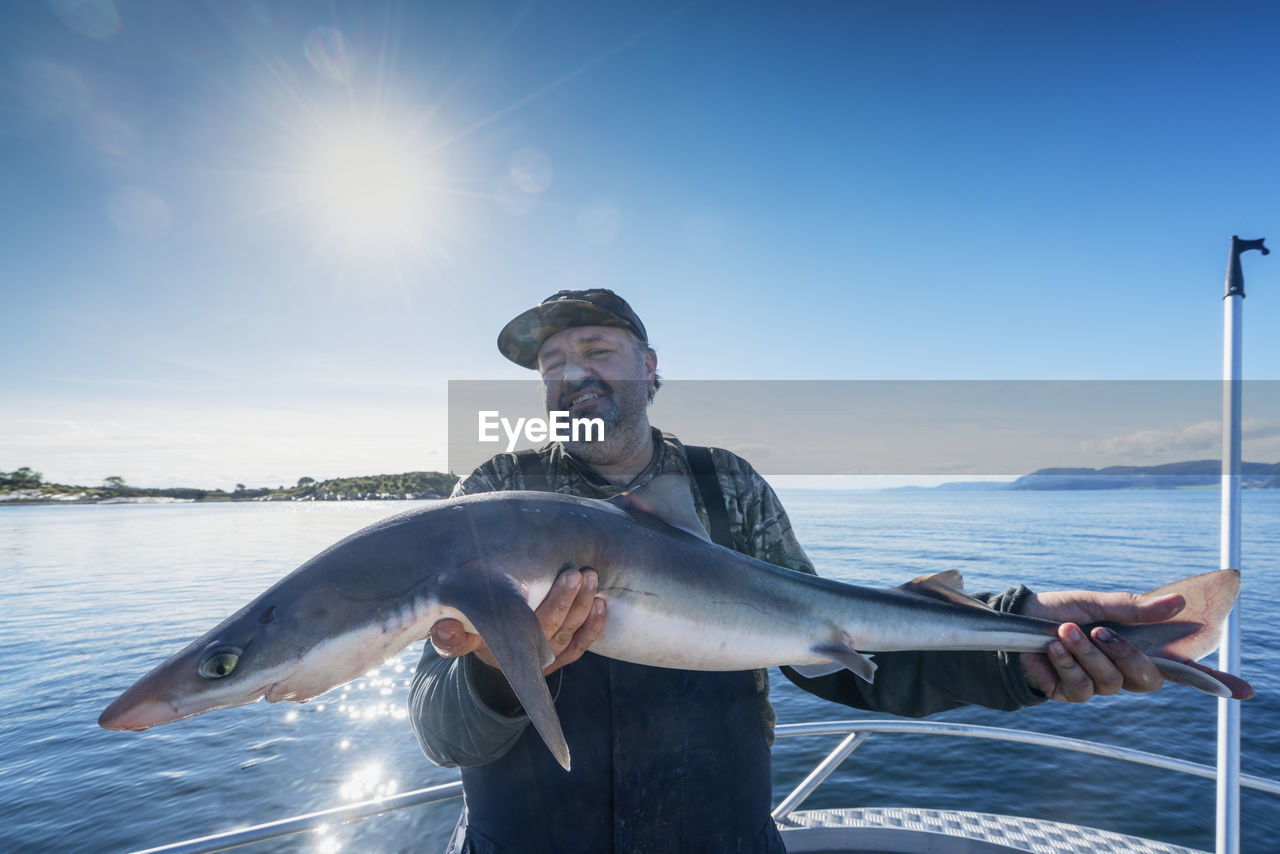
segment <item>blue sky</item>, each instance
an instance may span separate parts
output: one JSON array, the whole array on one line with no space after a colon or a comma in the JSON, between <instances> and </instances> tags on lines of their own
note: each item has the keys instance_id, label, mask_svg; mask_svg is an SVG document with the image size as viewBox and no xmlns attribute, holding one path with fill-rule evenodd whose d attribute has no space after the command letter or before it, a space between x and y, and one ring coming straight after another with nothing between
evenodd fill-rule
<instances>
[{"instance_id":1,"label":"blue sky","mask_svg":"<svg viewBox=\"0 0 1280 854\"><path fill-rule=\"evenodd\" d=\"M1215 379L1221 370L1221 294L1229 235L1280 237L1280 61L1273 46L1280 13L1274 5L1171 2L526 3L165 3L54 0L11 7L0 41L0 254L3 258L0 470L30 465L52 480L92 484L111 474L141 485L277 485L311 477L445 468L446 381L525 377L496 353L493 341L504 321L561 287L610 286L628 298L649 327L665 376L676 379ZM1246 376L1280 380L1280 261L1246 255Z\"/></svg>"}]
</instances>

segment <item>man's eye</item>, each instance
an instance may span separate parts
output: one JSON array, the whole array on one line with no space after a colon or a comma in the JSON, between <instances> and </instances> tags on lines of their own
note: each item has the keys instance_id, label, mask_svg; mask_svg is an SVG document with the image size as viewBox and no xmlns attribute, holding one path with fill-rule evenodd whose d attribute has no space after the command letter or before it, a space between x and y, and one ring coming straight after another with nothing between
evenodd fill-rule
<instances>
[{"instance_id":1,"label":"man's eye","mask_svg":"<svg viewBox=\"0 0 1280 854\"><path fill-rule=\"evenodd\" d=\"M544 375L551 373L558 370L563 367L563 361L548 363L542 367L541 372Z\"/></svg>"},{"instance_id":2,"label":"man's eye","mask_svg":"<svg viewBox=\"0 0 1280 854\"><path fill-rule=\"evenodd\" d=\"M588 352L588 356L592 358L598 358L603 357L608 355L611 351L604 349L594 349Z\"/></svg>"}]
</instances>

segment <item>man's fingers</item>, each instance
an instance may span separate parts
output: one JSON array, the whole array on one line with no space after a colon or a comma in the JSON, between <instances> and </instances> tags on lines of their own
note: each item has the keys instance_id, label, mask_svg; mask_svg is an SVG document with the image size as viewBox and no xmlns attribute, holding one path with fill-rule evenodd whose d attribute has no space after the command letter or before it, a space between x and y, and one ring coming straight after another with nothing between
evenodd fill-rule
<instances>
[{"instance_id":1,"label":"man's fingers","mask_svg":"<svg viewBox=\"0 0 1280 854\"><path fill-rule=\"evenodd\" d=\"M1148 692L1156 690L1163 684L1164 678L1153 662L1113 631L1103 626L1093 629L1092 638L1122 676L1123 689L1133 692Z\"/></svg>"},{"instance_id":2,"label":"man's fingers","mask_svg":"<svg viewBox=\"0 0 1280 854\"><path fill-rule=\"evenodd\" d=\"M1148 599L1142 602L1133 622L1159 622L1171 619L1180 613L1186 606L1186 600L1182 595L1174 593Z\"/></svg>"},{"instance_id":3,"label":"man's fingers","mask_svg":"<svg viewBox=\"0 0 1280 854\"><path fill-rule=\"evenodd\" d=\"M591 567L583 567L580 571L576 569L565 570L557 579L536 612L552 651L556 658L543 672L548 675L563 666L577 660L602 633L604 624L604 601L596 598L598 575Z\"/></svg>"},{"instance_id":4,"label":"man's fingers","mask_svg":"<svg viewBox=\"0 0 1280 854\"><path fill-rule=\"evenodd\" d=\"M535 610L545 635L550 639L563 625L578 594L583 578L583 574L574 568L559 574L547 595Z\"/></svg>"},{"instance_id":5,"label":"man's fingers","mask_svg":"<svg viewBox=\"0 0 1280 854\"><path fill-rule=\"evenodd\" d=\"M1094 695L1094 686L1089 676L1067 649L1061 640L1055 640L1048 645L1047 654L1057 676L1057 684L1052 692L1047 694L1052 699L1067 702L1085 702Z\"/></svg>"},{"instance_id":6,"label":"man's fingers","mask_svg":"<svg viewBox=\"0 0 1280 854\"><path fill-rule=\"evenodd\" d=\"M437 653L443 657L455 657L484 648L484 643L478 634L467 633L461 621L451 618L438 620L432 627L430 633L430 641Z\"/></svg>"},{"instance_id":7,"label":"man's fingers","mask_svg":"<svg viewBox=\"0 0 1280 854\"><path fill-rule=\"evenodd\" d=\"M1087 620L1092 621L1108 621L1132 623L1145 623L1160 622L1173 618L1185 608L1186 602L1183 596L1176 594L1167 594L1152 598L1134 594L1111 594L1099 599L1096 610Z\"/></svg>"},{"instance_id":8,"label":"man's fingers","mask_svg":"<svg viewBox=\"0 0 1280 854\"><path fill-rule=\"evenodd\" d=\"M1024 607L1023 614L1061 622L1070 621L1082 624L1105 621L1133 623L1159 622L1173 618L1185 608L1185 598L1178 594L1169 594L1153 597L1129 593L1101 593L1089 591L1057 591L1033 595Z\"/></svg>"},{"instance_id":9,"label":"man's fingers","mask_svg":"<svg viewBox=\"0 0 1280 854\"><path fill-rule=\"evenodd\" d=\"M1164 678L1150 659L1106 626L1095 626L1087 637L1078 625L1100 622L1123 623L1154 623L1172 619L1186 607L1185 598L1178 594L1152 596L1123 593L1101 593L1086 591L1058 591L1031 597L1023 613L1059 622L1058 639L1049 644L1044 656L1023 655L1022 660L1028 683L1051 699L1070 702L1084 702L1096 695L1110 695L1122 690L1138 692L1154 691L1162 685Z\"/></svg>"},{"instance_id":10,"label":"man's fingers","mask_svg":"<svg viewBox=\"0 0 1280 854\"><path fill-rule=\"evenodd\" d=\"M1079 627L1071 622L1059 627L1059 639L1074 661L1084 673L1090 685L1091 694L1107 696L1117 693L1124 685L1125 677L1108 656L1095 646Z\"/></svg>"},{"instance_id":11,"label":"man's fingers","mask_svg":"<svg viewBox=\"0 0 1280 854\"><path fill-rule=\"evenodd\" d=\"M1103 696L1115 694L1123 689L1135 692L1154 691L1162 685L1164 679L1151 660L1106 627L1097 627L1089 638L1074 623L1065 623L1059 629L1059 639L1049 644L1046 654L1054 673L1046 680L1044 671L1028 668L1029 677L1052 699L1070 702L1084 702L1096 695ZM1044 687L1046 681L1051 683L1051 690Z\"/></svg>"},{"instance_id":12,"label":"man's fingers","mask_svg":"<svg viewBox=\"0 0 1280 854\"><path fill-rule=\"evenodd\" d=\"M581 572L582 580L576 590L576 595L566 611L563 624L549 639L551 647L556 656L555 661L543 671L548 674L578 659L603 632L605 617L604 601L595 597L598 584L597 572L585 566Z\"/></svg>"},{"instance_id":13,"label":"man's fingers","mask_svg":"<svg viewBox=\"0 0 1280 854\"><path fill-rule=\"evenodd\" d=\"M580 574L580 580L574 588L574 596L569 602L562 616L560 624L548 638L552 650L557 656L568 647L575 635L589 617L594 599L598 581L597 574L589 568L584 568Z\"/></svg>"},{"instance_id":14,"label":"man's fingers","mask_svg":"<svg viewBox=\"0 0 1280 854\"><path fill-rule=\"evenodd\" d=\"M548 675L558 669L577 660L599 638L603 631L606 617L605 600L596 598L589 605L589 612L585 621L573 636L569 644L557 656L555 661L543 672Z\"/></svg>"}]
</instances>

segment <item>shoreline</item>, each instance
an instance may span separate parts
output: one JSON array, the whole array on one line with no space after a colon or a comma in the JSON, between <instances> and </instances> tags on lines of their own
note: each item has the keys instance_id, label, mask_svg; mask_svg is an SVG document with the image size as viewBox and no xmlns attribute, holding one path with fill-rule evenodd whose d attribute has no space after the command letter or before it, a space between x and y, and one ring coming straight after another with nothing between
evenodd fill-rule
<instances>
[{"instance_id":1,"label":"shoreline","mask_svg":"<svg viewBox=\"0 0 1280 854\"><path fill-rule=\"evenodd\" d=\"M118 478L110 478L101 486L43 482L39 473L27 469L7 474L0 472L0 505L103 504L166 504L244 502L378 500L417 500L448 497L459 479L451 474L427 471L331 478L319 481L308 477L301 478L295 486L246 488L242 483L233 491L184 486L172 487L142 487L125 484Z\"/></svg>"},{"instance_id":2,"label":"shoreline","mask_svg":"<svg viewBox=\"0 0 1280 854\"><path fill-rule=\"evenodd\" d=\"M144 504L154 505L167 504L201 504L311 502L369 501L441 500L447 497L436 494L378 494L366 496L337 495L329 497L220 497L205 499L162 496L124 496L106 497L77 495L65 497L9 497L0 493L0 506L109 505Z\"/></svg>"}]
</instances>

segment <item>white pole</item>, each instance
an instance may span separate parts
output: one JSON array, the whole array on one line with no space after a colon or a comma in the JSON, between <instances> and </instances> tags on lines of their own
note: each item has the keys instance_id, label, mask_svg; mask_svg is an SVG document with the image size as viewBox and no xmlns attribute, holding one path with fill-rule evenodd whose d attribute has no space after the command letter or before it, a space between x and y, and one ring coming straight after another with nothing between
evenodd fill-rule
<instances>
[{"instance_id":1,"label":"white pole","mask_svg":"<svg viewBox=\"0 0 1280 854\"><path fill-rule=\"evenodd\" d=\"M1233 235L1224 298L1223 446L1222 463L1220 568L1241 569L1241 435L1242 401L1242 306L1244 291L1239 255L1246 250L1259 249L1264 255L1269 253L1262 240L1242 241ZM1217 758L1216 854L1239 854L1240 776L1240 704L1230 699L1219 699ZM1227 620L1219 653L1219 669L1229 673L1240 673L1240 638L1239 603L1238 599Z\"/></svg>"},{"instance_id":2,"label":"white pole","mask_svg":"<svg viewBox=\"0 0 1280 854\"><path fill-rule=\"evenodd\" d=\"M1241 379L1241 327L1243 294L1233 294L1225 298L1224 349L1223 442L1221 502L1220 568L1240 568L1240 512L1241 414L1242 410ZM1239 846L1240 703L1228 698L1219 698L1218 703L1216 853L1221 854L1237 854ZM1238 674L1240 661L1239 600L1227 619L1219 655L1218 670Z\"/></svg>"}]
</instances>

